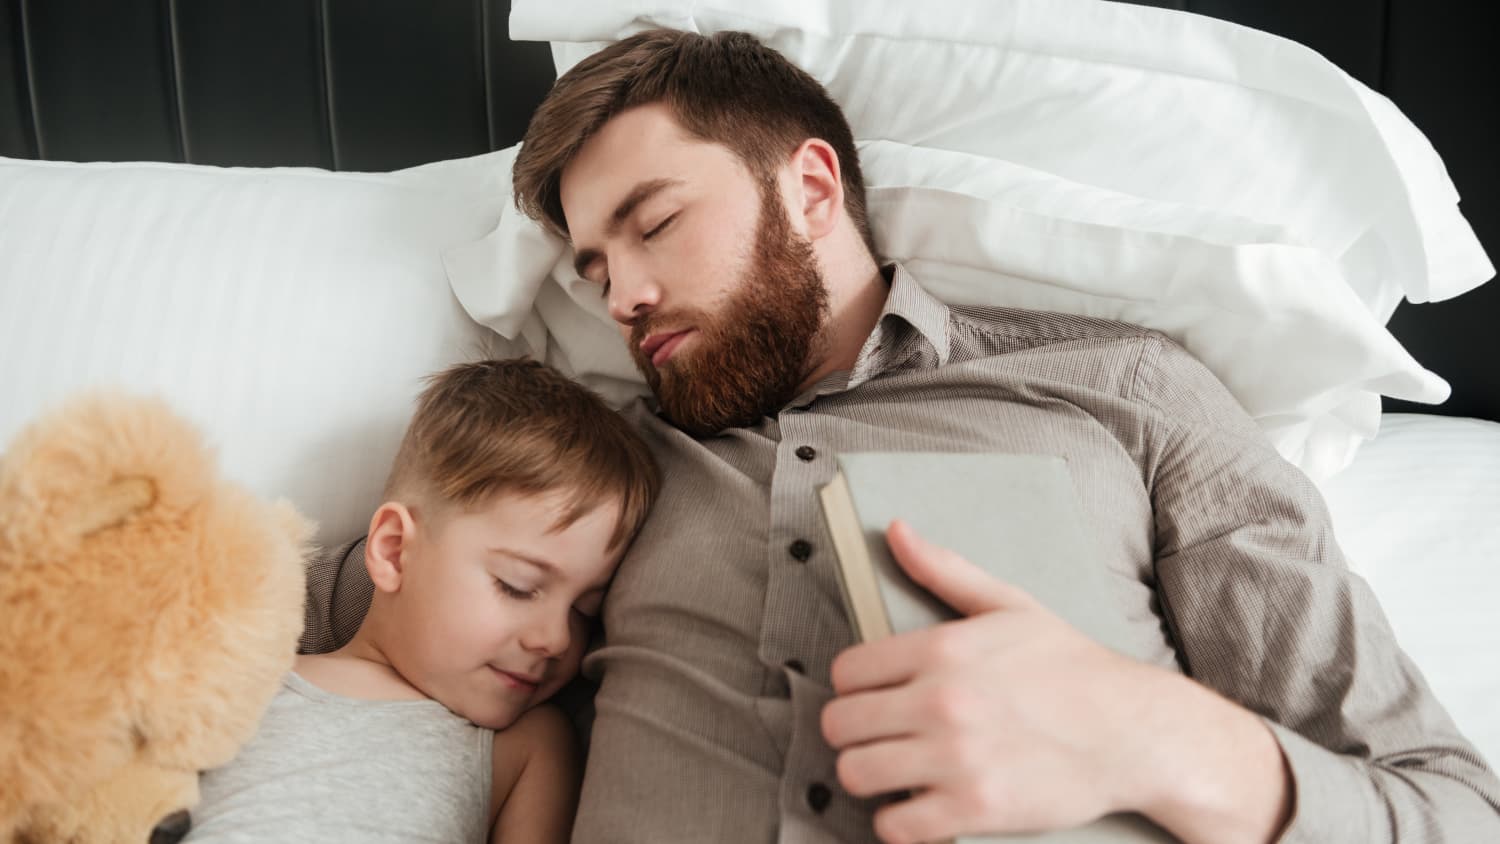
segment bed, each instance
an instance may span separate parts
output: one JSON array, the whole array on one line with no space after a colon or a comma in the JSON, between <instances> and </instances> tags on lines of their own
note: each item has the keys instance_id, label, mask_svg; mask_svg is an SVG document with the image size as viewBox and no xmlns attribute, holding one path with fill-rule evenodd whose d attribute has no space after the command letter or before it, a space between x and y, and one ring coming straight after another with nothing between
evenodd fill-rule
<instances>
[{"instance_id":1,"label":"bed","mask_svg":"<svg viewBox=\"0 0 1500 844\"><path fill-rule=\"evenodd\" d=\"M510 38L511 4L490 0L220 0L213 2L10 0L0 4L0 157L0 306L0 364L8 397L0 413L0 441L65 391L104 380L171 392L206 423L228 466L277 493L312 502L331 542L369 510L420 375L466 354L528 351L561 361L603 391L631 389L629 365L599 346L569 341L590 316L569 308L567 286L497 293L483 281L497 271L546 275L558 261L554 244L496 237L509 215L505 150L515 144L570 48ZM1381 286L1306 307L1366 309L1359 332L1325 334L1326 318L1287 328L1313 370L1338 355L1339 341L1368 338L1392 369L1360 374L1360 391L1336 396L1342 411L1286 422L1268 397L1265 424L1318 472L1347 555L1380 595L1401 640L1459 722L1490 759L1499 759L1500 629L1490 604L1500 598L1500 335L1489 328L1500 312L1500 289L1489 284L1433 304L1395 304L1418 296L1385 278ZM1419 5L1412 0L1342 0L1313 4L1281 0L1183 0L1149 4L1233 21L1306 43L1404 111L1441 154L1479 245L1500 254L1500 172L1492 155L1500 119L1480 4ZM1036 167L984 172L1004 181L1007 197L1057 196L1057 183ZM1199 217L1172 237L1252 228L1239 216ZM1376 271L1287 250L1309 272ZM1440 398L1446 389L1406 363L1405 353L1451 386L1451 398L1435 406L1389 396ZM1115 184L1114 205L1096 200L1089 213L1143 213ZM1248 329L1239 348L1219 349L1232 373L1251 354L1256 332ZM620 3L627 18L648 5L690 21L686 3ZM911 211L909 191L891 195L890 214ZM399 333L371 339L371 325L398 326ZM1311 62L1306 53L1284 48L1286 63ZM1084 219L1094 234L1119 220ZM1032 204L1019 225L1054 207ZM159 162L119 167L63 162ZM250 169L182 169L172 162ZM1380 431L1352 419L1373 412ZM1285 232L1260 227L1253 234L1274 240ZM871 143L864 155L900 155ZM1091 16L1088 0L1062 5Z\"/></svg>"}]
</instances>

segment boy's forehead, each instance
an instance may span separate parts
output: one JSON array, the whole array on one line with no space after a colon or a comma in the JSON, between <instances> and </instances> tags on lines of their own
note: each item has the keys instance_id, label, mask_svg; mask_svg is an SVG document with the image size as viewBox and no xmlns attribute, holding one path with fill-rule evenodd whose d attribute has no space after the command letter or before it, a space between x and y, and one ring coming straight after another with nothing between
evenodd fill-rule
<instances>
[{"instance_id":1,"label":"boy's forehead","mask_svg":"<svg viewBox=\"0 0 1500 844\"><path fill-rule=\"evenodd\" d=\"M591 504L585 503L583 512L578 511L579 501L574 492L559 490L537 494L498 493L487 505L471 515L472 539L505 549L518 556L541 563L546 567L563 568L566 560L593 557L598 550L615 551L606 547L623 512L623 503L616 495Z\"/></svg>"}]
</instances>

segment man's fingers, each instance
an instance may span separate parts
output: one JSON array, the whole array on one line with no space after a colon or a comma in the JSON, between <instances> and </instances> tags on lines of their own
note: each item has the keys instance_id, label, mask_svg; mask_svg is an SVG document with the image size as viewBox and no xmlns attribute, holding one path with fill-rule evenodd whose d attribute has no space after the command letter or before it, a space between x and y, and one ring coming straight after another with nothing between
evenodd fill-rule
<instances>
[{"instance_id":1,"label":"man's fingers","mask_svg":"<svg viewBox=\"0 0 1500 844\"><path fill-rule=\"evenodd\" d=\"M838 695L905 684L917 676L965 660L975 645L966 634L967 620L957 620L850 647L836 657L830 668L831 682Z\"/></svg>"},{"instance_id":2,"label":"man's fingers","mask_svg":"<svg viewBox=\"0 0 1500 844\"><path fill-rule=\"evenodd\" d=\"M821 717L821 728L825 739L835 750L875 741L909 736L925 724L916 705L917 697L907 685L888 689L862 692L836 698L825 705Z\"/></svg>"},{"instance_id":3,"label":"man's fingers","mask_svg":"<svg viewBox=\"0 0 1500 844\"><path fill-rule=\"evenodd\" d=\"M926 541L904 520L894 520L887 530L887 541L897 562L913 580L963 615L968 616L1011 607L1032 606L1035 602L1031 596L1018 588L1004 582L952 551ZM995 553L1005 553L1005 549L997 549Z\"/></svg>"},{"instance_id":4,"label":"man's fingers","mask_svg":"<svg viewBox=\"0 0 1500 844\"><path fill-rule=\"evenodd\" d=\"M902 738L861 745L843 751L838 755L837 772L839 781L847 792L858 797L867 797L899 791L926 788L948 776L952 767L948 754L937 751L939 745L929 739Z\"/></svg>"},{"instance_id":5,"label":"man's fingers","mask_svg":"<svg viewBox=\"0 0 1500 844\"><path fill-rule=\"evenodd\" d=\"M951 551L925 541L905 522L897 519L889 528L887 538L897 562L918 583L967 617L1000 610L1037 607L1037 602L1028 593L998 579ZM897 685L946 662L964 659L967 647L963 629L965 621L942 624L851 647L838 656L831 667L832 683L837 694Z\"/></svg>"},{"instance_id":6,"label":"man's fingers","mask_svg":"<svg viewBox=\"0 0 1500 844\"><path fill-rule=\"evenodd\" d=\"M885 844L919 844L952 838L963 830L960 819L966 807L947 790L938 790L920 793L908 799L885 806L875 811L874 830L878 838Z\"/></svg>"}]
</instances>

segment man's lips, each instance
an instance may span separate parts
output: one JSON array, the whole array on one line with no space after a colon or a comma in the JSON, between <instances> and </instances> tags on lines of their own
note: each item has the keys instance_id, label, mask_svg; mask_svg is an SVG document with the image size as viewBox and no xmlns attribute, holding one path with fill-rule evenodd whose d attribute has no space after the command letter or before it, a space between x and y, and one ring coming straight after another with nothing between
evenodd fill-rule
<instances>
[{"instance_id":1,"label":"man's lips","mask_svg":"<svg viewBox=\"0 0 1500 844\"><path fill-rule=\"evenodd\" d=\"M692 333L693 329L687 329L683 331L658 333L646 338L640 345L641 353L649 359L653 366L659 367L668 360L688 335Z\"/></svg>"}]
</instances>

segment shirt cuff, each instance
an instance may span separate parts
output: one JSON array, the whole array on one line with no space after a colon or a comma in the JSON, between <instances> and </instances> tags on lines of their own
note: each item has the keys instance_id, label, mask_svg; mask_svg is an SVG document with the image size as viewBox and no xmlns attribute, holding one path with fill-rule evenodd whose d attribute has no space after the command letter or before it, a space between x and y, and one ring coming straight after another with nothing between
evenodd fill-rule
<instances>
[{"instance_id":1,"label":"shirt cuff","mask_svg":"<svg viewBox=\"0 0 1500 844\"><path fill-rule=\"evenodd\" d=\"M1340 841L1357 842L1378 842L1391 840L1392 835L1383 802L1379 799L1367 765L1353 758L1339 755L1313 742L1292 730L1268 720L1267 724L1280 745L1292 775L1293 805L1292 815L1276 844L1327 844Z\"/></svg>"}]
</instances>

